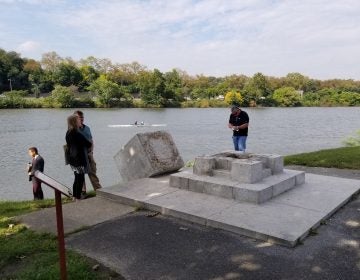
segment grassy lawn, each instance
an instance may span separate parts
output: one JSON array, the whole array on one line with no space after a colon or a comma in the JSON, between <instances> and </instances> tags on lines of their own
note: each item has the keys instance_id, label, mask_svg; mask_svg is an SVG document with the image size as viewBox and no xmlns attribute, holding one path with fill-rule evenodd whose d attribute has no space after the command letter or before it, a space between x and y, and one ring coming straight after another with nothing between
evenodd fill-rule
<instances>
[{"instance_id":1,"label":"grassy lawn","mask_svg":"<svg viewBox=\"0 0 360 280\"><path fill-rule=\"evenodd\" d=\"M40 234L27 229L24 225L16 223L13 218L14 216L26 213L42 208L49 207L53 207L55 203L54 200L49 199L42 201L22 201L16 202L0 201L0 279L60 279L57 237L51 234ZM123 279L121 276L103 267L97 270L91 269L97 263L70 250L66 250L68 279ZM64 203L69 202L65 200Z\"/></svg>"},{"instance_id":2,"label":"grassy lawn","mask_svg":"<svg viewBox=\"0 0 360 280\"><path fill-rule=\"evenodd\" d=\"M319 151L286 156L284 160L285 165L301 165L313 167L319 167L347 169L360 169L360 145L355 147L345 147L334 149L321 150Z\"/></svg>"}]
</instances>

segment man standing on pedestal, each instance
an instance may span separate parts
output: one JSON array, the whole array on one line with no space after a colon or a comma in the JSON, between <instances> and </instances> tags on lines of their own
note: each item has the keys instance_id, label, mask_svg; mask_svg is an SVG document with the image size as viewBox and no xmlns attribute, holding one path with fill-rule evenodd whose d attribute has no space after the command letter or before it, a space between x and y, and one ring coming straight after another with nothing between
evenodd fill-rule
<instances>
[{"instance_id":1,"label":"man standing on pedestal","mask_svg":"<svg viewBox=\"0 0 360 280\"><path fill-rule=\"evenodd\" d=\"M88 166L89 167L88 174L90 180L93 187L95 191L101 188L102 187L96 174L97 170L96 165L96 163L93 156L94 143L91 132L90 128L86 125L84 123L84 115L82 111L78 110L73 113L76 115L78 115L81 121L81 125L82 125L79 131L89 140L92 144L91 148L84 152L87 152ZM86 186L84 186L83 191L86 195Z\"/></svg>"},{"instance_id":2,"label":"man standing on pedestal","mask_svg":"<svg viewBox=\"0 0 360 280\"><path fill-rule=\"evenodd\" d=\"M233 130L233 142L235 151L241 151L244 153L246 149L246 143L248 132L249 117L247 113L246 112L241 110L238 105L233 105L231 108L231 114L229 120L228 127Z\"/></svg>"}]
</instances>

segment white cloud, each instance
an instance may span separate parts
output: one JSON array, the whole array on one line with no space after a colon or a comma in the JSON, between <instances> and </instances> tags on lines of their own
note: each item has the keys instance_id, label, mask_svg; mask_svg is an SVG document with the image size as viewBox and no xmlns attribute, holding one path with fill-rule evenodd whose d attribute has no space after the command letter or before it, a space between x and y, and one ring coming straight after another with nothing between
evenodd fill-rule
<instances>
[{"instance_id":1,"label":"white cloud","mask_svg":"<svg viewBox=\"0 0 360 280\"><path fill-rule=\"evenodd\" d=\"M35 5L44 4L57 3L64 2L64 0L0 0L0 4L28 4Z\"/></svg>"},{"instance_id":2,"label":"white cloud","mask_svg":"<svg viewBox=\"0 0 360 280\"><path fill-rule=\"evenodd\" d=\"M39 5L42 9L42 15L37 17L45 22L43 30L48 30L48 34L39 34L43 37L36 40L58 52L67 56L87 56L91 50L96 57L107 57L116 62L128 62L136 60L150 68L158 68L164 72L176 66L193 74L225 75L235 73L243 73L249 75L259 71L265 74L278 76L297 71L312 77L325 78L332 77L360 79L360 58L357 53L360 46L360 2L356 0L316 0L271 1L265 0L208 0L196 1L186 0L170 1L164 0L82 1L78 2L66 1L26 0L26 2L44 2L53 3L52 8L44 11L45 5Z\"/></svg>"},{"instance_id":3,"label":"white cloud","mask_svg":"<svg viewBox=\"0 0 360 280\"><path fill-rule=\"evenodd\" d=\"M35 52L40 48L40 44L38 42L32 41L27 41L22 43L17 47L17 51L23 53L30 53Z\"/></svg>"},{"instance_id":4,"label":"white cloud","mask_svg":"<svg viewBox=\"0 0 360 280\"><path fill-rule=\"evenodd\" d=\"M43 50L41 44L37 42L33 41L27 41L18 45L15 49L18 53L20 53L22 57L26 57L30 58L39 59L40 57L40 55L39 54L43 52Z\"/></svg>"}]
</instances>

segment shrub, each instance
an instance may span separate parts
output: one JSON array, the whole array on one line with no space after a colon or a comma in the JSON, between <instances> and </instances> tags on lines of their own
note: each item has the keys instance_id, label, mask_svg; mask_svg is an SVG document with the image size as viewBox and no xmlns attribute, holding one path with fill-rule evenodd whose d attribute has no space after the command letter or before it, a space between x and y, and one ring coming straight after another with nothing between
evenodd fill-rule
<instances>
[{"instance_id":1,"label":"shrub","mask_svg":"<svg viewBox=\"0 0 360 280\"><path fill-rule=\"evenodd\" d=\"M243 103L243 98L239 91L237 92L233 90L227 93L226 92L225 98L225 102L230 105L239 104L239 105Z\"/></svg>"},{"instance_id":2,"label":"shrub","mask_svg":"<svg viewBox=\"0 0 360 280\"><path fill-rule=\"evenodd\" d=\"M360 146L360 130L358 130L355 135L356 136L351 136L344 140L343 143L348 147Z\"/></svg>"},{"instance_id":3,"label":"shrub","mask_svg":"<svg viewBox=\"0 0 360 280\"><path fill-rule=\"evenodd\" d=\"M74 100L74 95L71 89L70 88L58 85L57 85L51 93L52 105L55 107L66 108L70 108L73 106Z\"/></svg>"}]
</instances>

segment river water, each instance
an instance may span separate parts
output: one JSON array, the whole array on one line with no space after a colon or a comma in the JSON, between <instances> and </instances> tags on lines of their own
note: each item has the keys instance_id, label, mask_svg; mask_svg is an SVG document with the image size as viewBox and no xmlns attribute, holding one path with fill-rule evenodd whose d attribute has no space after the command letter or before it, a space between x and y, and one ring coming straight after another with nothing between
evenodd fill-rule
<instances>
[{"instance_id":1,"label":"river water","mask_svg":"<svg viewBox=\"0 0 360 280\"><path fill-rule=\"evenodd\" d=\"M121 179L116 167L113 157L136 133L149 131L164 130L170 132L185 162L191 160L198 155L211 154L226 150L232 149L231 131L227 128L227 124L230 111L226 108L187 109L84 109L85 121L91 128L95 144L94 154L98 167L98 174L101 182L104 187L118 183ZM68 186L72 186L73 176L69 166L65 166L62 147L65 142L66 118L72 113L73 109L22 109L18 110L0 110L0 199L9 199L13 200L32 199L32 189L25 170L26 164L30 159L26 150L31 146L36 146L45 160L45 173ZM285 155L322 149L342 146L342 141L359 129L360 109L352 107L348 108L337 107L335 108L249 108L243 109L249 114L250 120L249 135L247 143L248 147L247 151L257 153L273 153ZM165 124L165 127L109 127L109 125L124 125L134 123L135 119L150 124ZM44 186L45 197L54 197L53 191ZM92 188L87 178L88 190Z\"/></svg>"}]
</instances>

